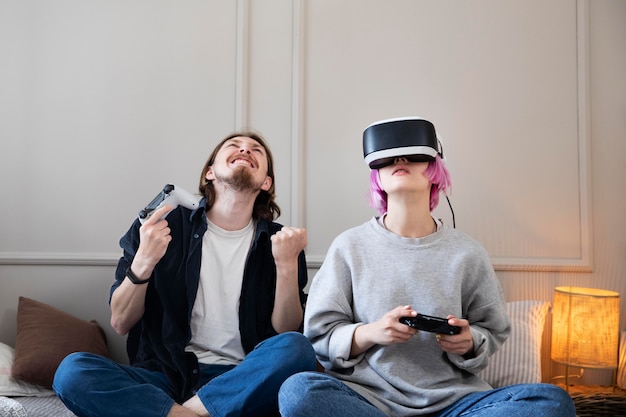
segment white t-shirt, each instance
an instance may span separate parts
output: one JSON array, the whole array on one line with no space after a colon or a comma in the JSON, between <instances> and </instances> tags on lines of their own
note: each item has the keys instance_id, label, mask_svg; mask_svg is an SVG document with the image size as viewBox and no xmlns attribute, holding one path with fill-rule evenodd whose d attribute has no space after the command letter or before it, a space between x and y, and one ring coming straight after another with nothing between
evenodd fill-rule
<instances>
[{"instance_id":1,"label":"white t-shirt","mask_svg":"<svg viewBox=\"0 0 626 417\"><path fill-rule=\"evenodd\" d=\"M203 237L202 256L199 285L190 323L192 336L186 350L195 353L200 362L208 364L239 364L245 356L240 337L238 310L245 264L254 233L255 225L252 220L245 228L237 231L226 231L207 220L208 228Z\"/></svg>"}]
</instances>

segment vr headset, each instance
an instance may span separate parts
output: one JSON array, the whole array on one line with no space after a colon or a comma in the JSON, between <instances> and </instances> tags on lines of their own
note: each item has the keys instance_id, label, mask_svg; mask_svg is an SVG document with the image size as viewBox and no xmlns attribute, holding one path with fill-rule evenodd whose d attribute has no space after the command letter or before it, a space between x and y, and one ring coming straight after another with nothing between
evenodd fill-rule
<instances>
[{"instance_id":1,"label":"vr headset","mask_svg":"<svg viewBox=\"0 0 626 417\"><path fill-rule=\"evenodd\" d=\"M443 150L432 123L424 119L412 117L389 119L376 122L368 126L363 133L363 152L365 161L371 169L379 169L392 164L397 157L403 157L412 162L425 162L432 161L438 153L443 160Z\"/></svg>"}]
</instances>

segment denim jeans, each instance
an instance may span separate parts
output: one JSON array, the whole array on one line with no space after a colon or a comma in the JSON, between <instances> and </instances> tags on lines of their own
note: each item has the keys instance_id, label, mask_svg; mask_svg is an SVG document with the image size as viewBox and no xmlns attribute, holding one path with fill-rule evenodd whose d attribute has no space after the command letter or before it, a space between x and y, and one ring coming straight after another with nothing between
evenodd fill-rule
<instances>
[{"instance_id":1,"label":"denim jeans","mask_svg":"<svg viewBox=\"0 0 626 417\"><path fill-rule=\"evenodd\" d=\"M546 384L520 384L467 395L448 407L436 413L429 414L428 417L451 417L455 416L478 417L575 417L575 407L571 398L564 390L554 385ZM280 389L279 396L279 404L280 412L283 417L329 417L333 416L350 417L386 417L386 414L338 379L326 374L305 372L288 378Z\"/></svg>"},{"instance_id":2,"label":"denim jeans","mask_svg":"<svg viewBox=\"0 0 626 417\"><path fill-rule=\"evenodd\" d=\"M315 354L308 340L301 333L291 332L275 336L260 343L238 366L200 365L201 380L196 393L212 417L239 416L271 416L277 413L277 394L281 385L287 377L298 372L315 370ZM60 364L54 378L53 389L66 406L79 417L151 416L165 417L174 404L172 387L163 373L116 363L110 359L89 353L80 352L68 355Z\"/></svg>"}]
</instances>

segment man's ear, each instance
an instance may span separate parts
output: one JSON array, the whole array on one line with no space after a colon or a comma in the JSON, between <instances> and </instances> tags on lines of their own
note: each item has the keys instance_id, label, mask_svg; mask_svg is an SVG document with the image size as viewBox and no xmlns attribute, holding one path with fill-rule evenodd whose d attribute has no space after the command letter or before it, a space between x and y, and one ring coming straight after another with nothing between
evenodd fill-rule
<instances>
[{"instance_id":1,"label":"man's ear","mask_svg":"<svg viewBox=\"0 0 626 417\"><path fill-rule=\"evenodd\" d=\"M209 181L211 181L215 180L215 177L213 173L212 166L209 166L205 174L205 179Z\"/></svg>"},{"instance_id":2,"label":"man's ear","mask_svg":"<svg viewBox=\"0 0 626 417\"><path fill-rule=\"evenodd\" d=\"M267 176L261 187L261 190L266 191L268 191L270 188L272 184L272 178L268 176Z\"/></svg>"}]
</instances>

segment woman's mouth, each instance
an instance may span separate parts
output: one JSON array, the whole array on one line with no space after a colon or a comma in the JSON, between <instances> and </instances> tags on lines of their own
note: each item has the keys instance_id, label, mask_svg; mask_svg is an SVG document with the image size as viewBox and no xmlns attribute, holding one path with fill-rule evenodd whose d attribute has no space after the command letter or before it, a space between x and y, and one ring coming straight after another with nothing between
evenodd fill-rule
<instances>
[{"instance_id":1,"label":"woman's mouth","mask_svg":"<svg viewBox=\"0 0 626 417\"><path fill-rule=\"evenodd\" d=\"M396 169L392 172L392 175L403 175L411 173L404 167L400 167Z\"/></svg>"}]
</instances>

